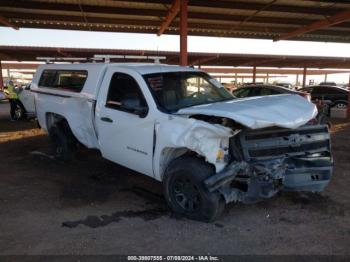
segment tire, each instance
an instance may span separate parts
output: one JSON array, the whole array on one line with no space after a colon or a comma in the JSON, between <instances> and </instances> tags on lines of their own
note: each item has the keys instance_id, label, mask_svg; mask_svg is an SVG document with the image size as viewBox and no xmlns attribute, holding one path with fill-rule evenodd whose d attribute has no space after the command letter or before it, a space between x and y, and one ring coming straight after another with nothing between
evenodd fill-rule
<instances>
[{"instance_id":1,"label":"tire","mask_svg":"<svg viewBox=\"0 0 350 262\"><path fill-rule=\"evenodd\" d=\"M73 157L75 149L74 137L71 136L73 136L69 130L63 126L54 126L49 129L49 137L50 137L53 154L53 155L57 160L65 162L71 161Z\"/></svg>"},{"instance_id":2,"label":"tire","mask_svg":"<svg viewBox=\"0 0 350 262\"><path fill-rule=\"evenodd\" d=\"M22 104L16 103L16 105L14 113L15 120L21 120L25 118L25 111L23 107L20 105Z\"/></svg>"},{"instance_id":3,"label":"tire","mask_svg":"<svg viewBox=\"0 0 350 262\"><path fill-rule=\"evenodd\" d=\"M168 204L175 213L186 217L190 219L207 222L213 221L220 216L225 206L224 200L218 192L209 192L204 186L203 181L208 177L214 173L214 168L203 160L196 157L183 156L172 161L166 169L163 184L165 197Z\"/></svg>"}]
</instances>

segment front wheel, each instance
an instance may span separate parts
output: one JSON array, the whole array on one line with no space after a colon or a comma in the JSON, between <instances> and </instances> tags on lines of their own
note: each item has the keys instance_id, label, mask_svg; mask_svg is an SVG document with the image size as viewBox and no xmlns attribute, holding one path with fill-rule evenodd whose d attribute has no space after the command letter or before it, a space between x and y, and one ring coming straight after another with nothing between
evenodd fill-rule
<instances>
[{"instance_id":1,"label":"front wheel","mask_svg":"<svg viewBox=\"0 0 350 262\"><path fill-rule=\"evenodd\" d=\"M225 202L218 192L210 192L204 187L203 182L206 178L214 174L214 168L203 160L196 157L183 156L172 161L166 170L163 182L165 195L168 204L175 213L179 214L191 219L208 222L215 220L224 210Z\"/></svg>"}]
</instances>

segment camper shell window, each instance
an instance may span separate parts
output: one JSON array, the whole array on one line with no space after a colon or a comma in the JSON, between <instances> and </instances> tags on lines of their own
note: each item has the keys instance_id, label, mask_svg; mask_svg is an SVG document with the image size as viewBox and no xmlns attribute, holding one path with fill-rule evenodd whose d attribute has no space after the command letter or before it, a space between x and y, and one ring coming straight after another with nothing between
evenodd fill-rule
<instances>
[{"instance_id":1,"label":"camper shell window","mask_svg":"<svg viewBox=\"0 0 350 262\"><path fill-rule=\"evenodd\" d=\"M84 70L43 70L39 83L39 87L53 88L58 89L76 92L80 92L83 88L87 78L88 72Z\"/></svg>"}]
</instances>

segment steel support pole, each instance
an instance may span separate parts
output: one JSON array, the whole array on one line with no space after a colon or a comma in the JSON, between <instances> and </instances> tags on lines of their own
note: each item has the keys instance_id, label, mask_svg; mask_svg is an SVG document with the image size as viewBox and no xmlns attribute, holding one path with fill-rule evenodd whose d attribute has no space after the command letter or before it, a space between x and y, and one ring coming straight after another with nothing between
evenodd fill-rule
<instances>
[{"instance_id":1,"label":"steel support pole","mask_svg":"<svg viewBox=\"0 0 350 262\"><path fill-rule=\"evenodd\" d=\"M350 118L350 92L348 92L348 101L347 112L347 116L349 120ZM349 82L348 86L350 87L350 74L349 77Z\"/></svg>"},{"instance_id":2,"label":"steel support pole","mask_svg":"<svg viewBox=\"0 0 350 262\"><path fill-rule=\"evenodd\" d=\"M349 120L350 118L350 91L348 94L348 101L347 112L347 116Z\"/></svg>"},{"instance_id":3,"label":"steel support pole","mask_svg":"<svg viewBox=\"0 0 350 262\"><path fill-rule=\"evenodd\" d=\"M180 65L183 66L187 66L188 64L187 44L188 26L188 0L181 0L180 7Z\"/></svg>"},{"instance_id":4,"label":"steel support pole","mask_svg":"<svg viewBox=\"0 0 350 262\"><path fill-rule=\"evenodd\" d=\"M253 69L253 82L255 85L256 81L256 66L254 66Z\"/></svg>"},{"instance_id":5,"label":"steel support pole","mask_svg":"<svg viewBox=\"0 0 350 262\"><path fill-rule=\"evenodd\" d=\"M3 90L4 85L3 81L2 68L1 59L0 62L0 90Z\"/></svg>"},{"instance_id":6,"label":"steel support pole","mask_svg":"<svg viewBox=\"0 0 350 262\"><path fill-rule=\"evenodd\" d=\"M307 73L307 69L308 68L304 67L303 72L303 83L302 87L305 87L306 85L306 79Z\"/></svg>"},{"instance_id":7,"label":"steel support pole","mask_svg":"<svg viewBox=\"0 0 350 262\"><path fill-rule=\"evenodd\" d=\"M326 73L324 76L324 82L327 82L327 79L328 75Z\"/></svg>"},{"instance_id":8,"label":"steel support pole","mask_svg":"<svg viewBox=\"0 0 350 262\"><path fill-rule=\"evenodd\" d=\"M299 74L296 74L296 85L298 85L299 81Z\"/></svg>"}]
</instances>

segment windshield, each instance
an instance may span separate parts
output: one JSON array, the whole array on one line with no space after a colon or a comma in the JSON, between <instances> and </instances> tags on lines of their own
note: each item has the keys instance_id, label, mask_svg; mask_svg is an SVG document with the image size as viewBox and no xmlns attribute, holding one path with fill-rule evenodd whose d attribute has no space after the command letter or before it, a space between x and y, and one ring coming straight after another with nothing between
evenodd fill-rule
<instances>
[{"instance_id":1,"label":"windshield","mask_svg":"<svg viewBox=\"0 0 350 262\"><path fill-rule=\"evenodd\" d=\"M169 72L167 73L160 73L144 75L144 78L150 89L159 107L164 110L170 112L174 112L182 108L198 105L230 100L234 98L219 82L203 72Z\"/></svg>"}]
</instances>

